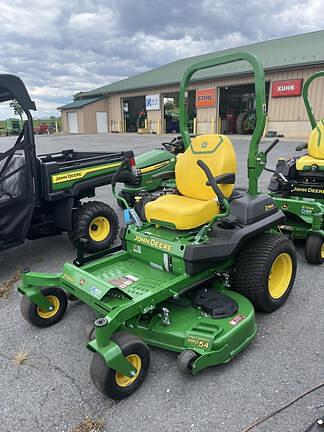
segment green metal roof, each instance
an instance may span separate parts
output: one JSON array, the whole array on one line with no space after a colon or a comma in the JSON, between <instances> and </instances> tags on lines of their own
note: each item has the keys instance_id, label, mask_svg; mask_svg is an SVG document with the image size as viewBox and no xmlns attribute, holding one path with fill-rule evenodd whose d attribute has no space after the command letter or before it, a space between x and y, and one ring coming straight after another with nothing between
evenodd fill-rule
<instances>
[{"instance_id":1,"label":"green metal roof","mask_svg":"<svg viewBox=\"0 0 324 432\"><path fill-rule=\"evenodd\" d=\"M183 74L187 67L195 62L239 50L255 53L260 58L265 70L271 70L286 69L292 67L308 65L324 64L324 30L315 32L281 38L271 40L238 47L198 56L183 59L131 77L90 91L80 93L75 97L94 96L127 91L180 83ZM226 65L201 71L194 75L194 81L203 80L247 73L251 70L247 63L243 62Z\"/></svg>"},{"instance_id":2,"label":"green metal roof","mask_svg":"<svg viewBox=\"0 0 324 432\"><path fill-rule=\"evenodd\" d=\"M58 107L58 109L76 109L81 108L86 105L90 104L104 98L102 94L100 96L94 97L80 98L76 99L72 102L68 104Z\"/></svg>"}]
</instances>

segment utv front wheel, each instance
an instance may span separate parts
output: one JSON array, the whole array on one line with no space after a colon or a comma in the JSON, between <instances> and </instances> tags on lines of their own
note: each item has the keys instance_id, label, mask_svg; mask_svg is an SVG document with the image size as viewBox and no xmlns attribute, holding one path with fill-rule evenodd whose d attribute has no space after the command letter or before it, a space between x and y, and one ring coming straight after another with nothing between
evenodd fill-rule
<instances>
[{"instance_id":1,"label":"utv front wheel","mask_svg":"<svg viewBox=\"0 0 324 432\"><path fill-rule=\"evenodd\" d=\"M110 206L104 203L96 201L89 201L82 205L75 214L73 224L73 229L71 237L72 241L76 244L79 238L86 238L88 241L85 247L85 251L93 253L109 248L118 235L119 229L119 223L117 214Z\"/></svg>"},{"instance_id":2,"label":"utv front wheel","mask_svg":"<svg viewBox=\"0 0 324 432\"><path fill-rule=\"evenodd\" d=\"M50 287L48 288L41 288L41 292L52 304L52 309L48 311L42 309L37 305L31 302L27 296L23 296L21 303L21 312L25 320L35 326L44 328L55 324L60 321L63 317L65 313L67 308L68 302L67 296L63 289L54 287Z\"/></svg>"},{"instance_id":3,"label":"utv front wheel","mask_svg":"<svg viewBox=\"0 0 324 432\"><path fill-rule=\"evenodd\" d=\"M306 241L305 248L305 256L307 261L311 264L320 264L324 263L324 239L320 236L315 234L311 234L307 239Z\"/></svg>"},{"instance_id":4,"label":"utv front wheel","mask_svg":"<svg viewBox=\"0 0 324 432\"><path fill-rule=\"evenodd\" d=\"M282 306L287 299L293 286L296 273L296 268L297 262L295 249L291 241L284 236L265 233L250 241L239 254L236 259L231 273L230 280L231 288L240 293L249 299L257 310L265 312L273 312Z\"/></svg>"},{"instance_id":5,"label":"utv front wheel","mask_svg":"<svg viewBox=\"0 0 324 432\"><path fill-rule=\"evenodd\" d=\"M123 354L128 360L137 370L134 376L130 378L117 372L117 371L107 366L105 360L99 353L95 353L91 365L90 372L92 380L100 392L109 397L116 400L120 400L129 396L137 390L143 382L147 374L150 363L150 353L146 344L140 338L128 333L120 332L114 334L111 338L120 348Z\"/></svg>"}]
</instances>

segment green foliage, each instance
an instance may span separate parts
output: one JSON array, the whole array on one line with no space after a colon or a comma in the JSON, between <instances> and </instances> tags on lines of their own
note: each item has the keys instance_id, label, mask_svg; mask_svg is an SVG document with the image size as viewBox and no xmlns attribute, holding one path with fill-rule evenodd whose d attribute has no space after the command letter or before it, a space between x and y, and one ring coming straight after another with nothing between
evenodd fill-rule
<instances>
[{"instance_id":1,"label":"green foliage","mask_svg":"<svg viewBox=\"0 0 324 432\"><path fill-rule=\"evenodd\" d=\"M11 101L9 105L11 109L12 107L14 115L18 115L19 116L21 121L23 120L23 112L24 112L21 106L17 100L15 99Z\"/></svg>"}]
</instances>

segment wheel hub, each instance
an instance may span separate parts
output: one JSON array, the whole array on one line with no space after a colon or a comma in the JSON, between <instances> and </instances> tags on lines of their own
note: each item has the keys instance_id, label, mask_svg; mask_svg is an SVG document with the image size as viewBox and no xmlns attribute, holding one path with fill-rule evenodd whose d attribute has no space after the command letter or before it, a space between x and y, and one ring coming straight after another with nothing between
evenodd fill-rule
<instances>
[{"instance_id":1,"label":"wheel hub","mask_svg":"<svg viewBox=\"0 0 324 432\"><path fill-rule=\"evenodd\" d=\"M293 271L293 267L291 258L288 253L282 253L276 257L271 267L269 275L268 285L270 294L274 299L278 299L282 297L287 290L289 286L291 279Z\"/></svg>"},{"instance_id":2,"label":"wheel hub","mask_svg":"<svg viewBox=\"0 0 324 432\"><path fill-rule=\"evenodd\" d=\"M60 307L60 301L57 297L53 295L48 295L47 298L52 304L47 311L45 310L43 310L39 307L37 307L37 312L40 317L44 319L49 319L55 316L58 311Z\"/></svg>"},{"instance_id":3,"label":"wheel hub","mask_svg":"<svg viewBox=\"0 0 324 432\"><path fill-rule=\"evenodd\" d=\"M127 360L136 368L136 372L131 375L133 375L131 378L116 372L116 383L121 387L126 387L133 383L137 378L140 372L141 368L141 363L142 365L141 358L136 354L132 354L127 356Z\"/></svg>"},{"instance_id":4,"label":"wheel hub","mask_svg":"<svg viewBox=\"0 0 324 432\"><path fill-rule=\"evenodd\" d=\"M89 235L91 240L99 242L105 240L109 234L110 230L110 224L107 218L102 216L101 216L94 218L90 225L89 230Z\"/></svg>"}]
</instances>

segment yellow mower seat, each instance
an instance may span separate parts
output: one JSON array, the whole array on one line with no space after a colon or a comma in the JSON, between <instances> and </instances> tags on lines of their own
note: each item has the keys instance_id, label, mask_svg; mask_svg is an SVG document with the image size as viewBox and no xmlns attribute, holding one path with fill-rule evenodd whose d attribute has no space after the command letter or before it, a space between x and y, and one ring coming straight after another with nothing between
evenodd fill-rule
<instances>
[{"instance_id":1,"label":"yellow mower seat","mask_svg":"<svg viewBox=\"0 0 324 432\"><path fill-rule=\"evenodd\" d=\"M181 195L169 194L161 197L154 201L147 203L145 207L145 212L146 218L149 222L181 230L187 230L196 228L207 223L221 211L213 189L206 185L207 178L203 170L197 165L197 161L201 160L206 163L214 176L229 173L236 174L236 157L234 148L229 138L223 135L215 134L197 136L192 140L190 145L183 154L179 155L176 163L175 174L177 189ZM230 197L233 191L234 185L232 184L219 185L225 197Z\"/></svg>"},{"instance_id":2,"label":"yellow mower seat","mask_svg":"<svg viewBox=\"0 0 324 432\"><path fill-rule=\"evenodd\" d=\"M324 170L324 120L320 120L317 125L312 131L309 138L307 150L307 155L303 156L296 161L296 166L297 170L302 171L311 171L313 166L317 166L320 171Z\"/></svg>"},{"instance_id":3,"label":"yellow mower seat","mask_svg":"<svg viewBox=\"0 0 324 432\"><path fill-rule=\"evenodd\" d=\"M219 206L214 199L206 201L198 200L174 194L167 194L150 203L146 204L145 209L147 220L153 223L167 226L181 230L185 230L195 228L208 223L213 217L219 213Z\"/></svg>"}]
</instances>

